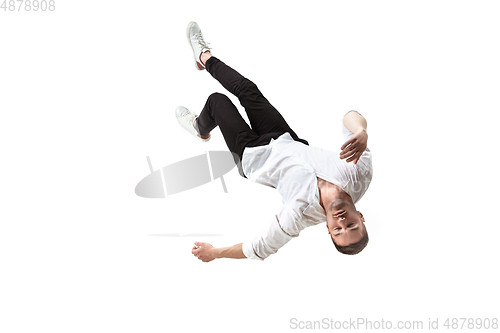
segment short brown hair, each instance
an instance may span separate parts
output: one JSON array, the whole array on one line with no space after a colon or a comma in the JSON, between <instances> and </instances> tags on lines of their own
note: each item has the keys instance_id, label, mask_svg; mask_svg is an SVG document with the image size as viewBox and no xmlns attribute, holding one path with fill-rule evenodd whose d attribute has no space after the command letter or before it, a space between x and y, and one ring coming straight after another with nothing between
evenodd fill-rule
<instances>
[{"instance_id":1,"label":"short brown hair","mask_svg":"<svg viewBox=\"0 0 500 333\"><path fill-rule=\"evenodd\" d=\"M360 252L365 248L368 243L369 239L366 227L363 222L363 235L360 241L350 244L346 246L341 246L337 245L333 239L333 237L331 237L334 244L337 250L343 254L352 255L358 254Z\"/></svg>"}]
</instances>

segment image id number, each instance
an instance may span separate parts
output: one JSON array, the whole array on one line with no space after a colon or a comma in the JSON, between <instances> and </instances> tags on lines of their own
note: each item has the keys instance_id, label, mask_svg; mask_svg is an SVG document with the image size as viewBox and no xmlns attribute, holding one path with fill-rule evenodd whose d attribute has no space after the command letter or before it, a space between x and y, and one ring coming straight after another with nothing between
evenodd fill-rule
<instances>
[{"instance_id":1,"label":"image id number","mask_svg":"<svg viewBox=\"0 0 500 333\"><path fill-rule=\"evenodd\" d=\"M0 7L0 10L7 11L55 11L55 0L3 0L3 1Z\"/></svg>"}]
</instances>

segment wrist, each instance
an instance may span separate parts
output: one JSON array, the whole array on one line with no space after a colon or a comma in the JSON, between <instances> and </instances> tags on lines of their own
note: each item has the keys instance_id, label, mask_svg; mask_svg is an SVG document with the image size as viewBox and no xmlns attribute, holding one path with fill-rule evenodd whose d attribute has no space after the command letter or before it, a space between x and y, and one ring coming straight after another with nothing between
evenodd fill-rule
<instances>
[{"instance_id":1,"label":"wrist","mask_svg":"<svg viewBox=\"0 0 500 333\"><path fill-rule=\"evenodd\" d=\"M367 132L366 128L360 127L362 128L359 128L355 134L358 133L362 133L367 134Z\"/></svg>"},{"instance_id":2,"label":"wrist","mask_svg":"<svg viewBox=\"0 0 500 333\"><path fill-rule=\"evenodd\" d=\"M212 255L215 259L222 258L223 258L223 253L222 248L215 248L215 247L211 249L211 253Z\"/></svg>"}]
</instances>

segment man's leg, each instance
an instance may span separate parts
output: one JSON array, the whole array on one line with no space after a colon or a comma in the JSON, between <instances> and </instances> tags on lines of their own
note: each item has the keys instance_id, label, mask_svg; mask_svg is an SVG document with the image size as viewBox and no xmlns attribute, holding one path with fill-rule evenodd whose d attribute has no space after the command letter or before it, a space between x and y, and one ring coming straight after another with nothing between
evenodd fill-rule
<instances>
[{"instance_id":1,"label":"man's leg","mask_svg":"<svg viewBox=\"0 0 500 333\"><path fill-rule=\"evenodd\" d=\"M217 126L219 126L229 150L237 155L237 160L235 157L235 163L237 164L240 174L245 177L242 171L240 163L245 146L258 139L258 135L251 129L242 117L236 107L227 96L219 93L215 93L210 95L200 115L196 118L195 126L197 130L202 137L206 136Z\"/></svg>"},{"instance_id":2,"label":"man's leg","mask_svg":"<svg viewBox=\"0 0 500 333\"><path fill-rule=\"evenodd\" d=\"M225 87L229 91L238 97L248 116L253 131L259 136L271 137L276 138L285 132L289 132L293 139L308 145L306 140L300 139L290 127L282 116L268 101L259 90L255 84L221 61L210 54L210 52L206 52L201 55L201 61L205 64L207 71ZM263 145L269 142L264 142Z\"/></svg>"}]
</instances>

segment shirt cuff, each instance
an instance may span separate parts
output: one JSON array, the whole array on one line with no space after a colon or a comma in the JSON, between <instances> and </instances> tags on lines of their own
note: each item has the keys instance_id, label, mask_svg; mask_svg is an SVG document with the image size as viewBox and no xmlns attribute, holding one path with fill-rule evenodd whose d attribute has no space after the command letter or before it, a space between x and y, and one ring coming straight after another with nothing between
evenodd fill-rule
<instances>
[{"instance_id":1,"label":"shirt cuff","mask_svg":"<svg viewBox=\"0 0 500 333\"><path fill-rule=\"evenodd\" d=\"M257 256L254 251L253 248L253 240L249 241L247 241L243 242L242 247L243 252L245 256L249 259L260 260L258 261L263 261L263 259Z\"/></svg>"}]
</instances>

